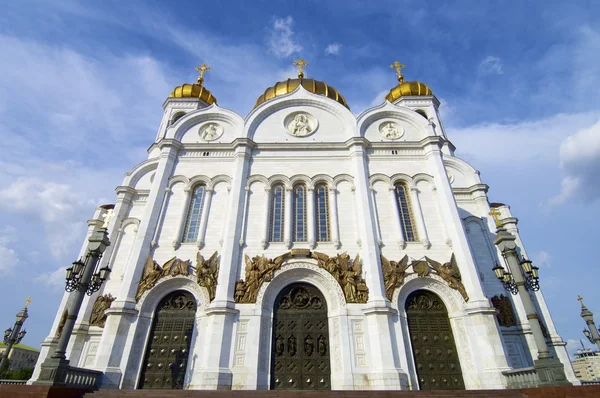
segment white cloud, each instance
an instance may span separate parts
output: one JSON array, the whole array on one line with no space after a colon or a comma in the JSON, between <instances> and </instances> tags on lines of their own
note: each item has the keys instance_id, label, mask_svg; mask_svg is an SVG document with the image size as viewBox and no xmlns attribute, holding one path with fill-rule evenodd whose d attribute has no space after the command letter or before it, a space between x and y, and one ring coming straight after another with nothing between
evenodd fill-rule
<instances>
[{"instance_id":1,"label":"white cloud","mask_svg":"<svg viewBox=\"0 0 600 398\"><path fill-rule=\"evenodd\" d=\"M280 58L288 57L300 51L304 48L294 40L294 34L292 27L294 21L291 15L284 18L276 18L270 31L268 43L269 50L275 55Z\"/></svg>"},{"instance_id":2,"label":"white cloud","mask_svg":"<svg viewBox=\"0 0 600 398\"><path fill-rule=\"evenodd\" d=\"M487 123L475 125L464 128L448 128L448 137L457 146L457 155L477 165L487 165L491 164L496 166L536 164L556 165L559 160L559 142L569 132L589 126L598 119L598 112L592 113L558 114L548 118L538 120L513 123Z\"/></svg>"},{"instance_id":3,"label":"white cloud","mask_svg":"<svg viewBox=\"0 0 600 398\"><path fill-rule=\"evenodd\" d=\"M479 69L481 73L486 74L490 74L503 75L503 65L501 59L497 57L490 55L483 59L479 65Z\"/></svg>"},{"instance_id":4,"label":"white cloud","mask_svg":"<svg viewBox=\"0 0 600 398\"><path fill-rule=\"evenodd\" d=\"M66 267L59 267L61 268L54 270L56 271L41 273L35 280L36 282L41 283L47 286L58 289L59 288L63 288L65 284Z\"/></svg>"},{"instance_id":5,"label":"white cloud","mask_svg":"<svg viewBox=\"0 0 600 398\"><path fill-rule=\"evenodd\" d=\"M567 339L566 342L566 348L569 356L573 361L575 358L575 352L582 349L582 342L585 349L591 349L596 350L596 348L595 347L591 347L583 336L583 333L582 335L582 339L581 340L573 339Z\"/></svg>"},{"instance_id":6,"label":"white cloud","mask_svg":"<svg viewBox=\"0 0 600 398\"><path fill-rule=\"evenodd\" d=\"M338 55L340 52L343 46L342 44L338 43L330 43L326 48L325 52L329 55Z\"/></svg>"},{"instance_id":7,"label":"white cloud","mask_svg":"<svg viewBox=\"0 0 600 398\"><path fill-rule=\"evenodd\" d=\"M14 250L4 246L4 245L0 244L0 271L3 272L9 271L20 262L17 254Z\"/></svg>"},{"instance_id":8,"label":"white cloud","mask_svg":"<svg viewBox=\"0 0 600 398\"><path fill-rule=\"evenodd\" d=\"M552 256L547 252L543 250L541 250L533 255L532 257L532 261L533 261L535 265L541 268L551 268L552 266L551 262L552 260Z\"/></svg>"},{"instance_id":9,"label":"white cloud","mask_svg":"<svg viewBox=\"0 0 600 398\"><path fill-rule=\"evenodd\" d=\"M600 171L600 120L593 125L582 129L564 139L560 145L560 162L564 175L562 180L560 193L550 200L550 205L558 205L566 203L571 199L576 198L587 200L595 200L600 198L600 178L598 178Z\"/></svg>"}]
</instances>

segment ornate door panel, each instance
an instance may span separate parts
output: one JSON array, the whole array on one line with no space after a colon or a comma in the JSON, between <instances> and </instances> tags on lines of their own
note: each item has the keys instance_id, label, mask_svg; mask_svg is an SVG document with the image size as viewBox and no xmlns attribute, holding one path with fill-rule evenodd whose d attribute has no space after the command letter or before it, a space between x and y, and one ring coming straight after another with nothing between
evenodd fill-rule
<instances>
[{"instance_id":1,"label":"ornate door panel","mask_svg":"<svg viewBox=\"0 0 600 398\"><path fill-rule=\"evenodd\" d=\"M311 285L298 283L288 286L282 290L275 301L274 310L274 324L272 340L271 365L271 389L325 390L330 388L330 367L328 323L326 302L319 290Z\"/></svg>"},{"instance_id":2,"label":"ornate door panel","mask_svg":"<svg viewBox=\"0 0 600 398\"><path fill-rule=\"evenodd\" d=\"M164 297L158 305L155 314L153 323L148 342L139 385L139 389L183 389L185 376L196 312L196 303L194 297L186 291L176 291Z\"/></svg>"},{"instance_id":3,"label":"ornate door panel","mask_svg":"<svg viewBox=\"0 0 600 398\"><path fill-rule=\"evenodd\" d=\"M406 309L409 331L411 339L413 353L420 390L465 389L459 360L451 327L446 308L438 296L428 291L419 290L410 294L406 302Z\"/></svg>"}]
</instances>

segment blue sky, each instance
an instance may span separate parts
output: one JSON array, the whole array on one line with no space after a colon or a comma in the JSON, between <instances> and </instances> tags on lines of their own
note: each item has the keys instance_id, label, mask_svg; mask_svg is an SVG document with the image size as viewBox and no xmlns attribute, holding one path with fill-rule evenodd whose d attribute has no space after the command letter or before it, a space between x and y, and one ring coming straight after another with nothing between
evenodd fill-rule
<instances>
[{"instance_id":1,"label":"blue sky","mask_svg":"<svg viewBox=\"0 0 600 398\"><path fill-rule=\"evenodd\" d=\"M206 61L213 69L206 75L206 86L217 96L220 105L246 116L265 87L295 74L290 63L300 55L310 61L306 75L324 80L344 93L354 114L381 103L386 92L397 83L389 64L397 59L406 65L405 78L427 82L441 102L445 128L459 155L481 171L481 179L490 186L490 200L510 204L528 251L541 270L541 283L557 327L571 349L577 348L583 326L576 294L583 295L589 308L600 316L598 256L600 178L600 27L597 1L496 2L460 1L451 4L440 1L306 1L298 2L262 1L218 2L174 1L164 2L108 1L98 2L4 1L0 21L0 288L2 327L9 327L28 294L32 296L25 343L37 347L48 332L63 290L64 268L76 258L88 220L97 204L114 202L114 188L121 183L125 172L144 158L158 128L164 100L175 85L196 81L194 67Z\"/></svg>"}]
</instances>

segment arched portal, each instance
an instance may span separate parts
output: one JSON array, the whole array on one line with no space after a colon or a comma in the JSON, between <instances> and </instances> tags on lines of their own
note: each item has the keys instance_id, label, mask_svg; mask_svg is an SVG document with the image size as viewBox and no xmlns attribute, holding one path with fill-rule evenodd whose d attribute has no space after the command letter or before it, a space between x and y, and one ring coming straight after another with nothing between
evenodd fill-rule
<instances>
[{"instance_id":1,"label":"arched portal","mask_svg":"<svg viewBox=\"0 0 600 398\"><path fill-rule=\"evenodd\" d=\"M320 291L314 286L304 283L295 283L285 287L276 298L274 306L274 324L272 340L271 367L271 389L314 390L325 390L331 388L331 377L328 322L326 301Z\"/></svg>"},{"instance_id":2,"label":"arched portal","mask_svg":"<svg viewBox=\"0 0 600 398\"><path fill-rule=\"evenodd\" d=\"M164 297L157 306L147 345L139 386L140 389L183 389L185 375L194 325L196 309L196 301L190 293L183 291L175 291Z\"/></svg>"},{"instance_id":3,"label":"arched portal","mask_svg":"<svg viewBox=\"0 0 600 398\"><path fill-rule=\"evenodd\" d=\"M427 390L465 389L459 360L447 310L441 299L434 293L423 290L418 290L413 292L408 296L405 306L414 360L420 389Z\"/></svg>"}]
</instances>

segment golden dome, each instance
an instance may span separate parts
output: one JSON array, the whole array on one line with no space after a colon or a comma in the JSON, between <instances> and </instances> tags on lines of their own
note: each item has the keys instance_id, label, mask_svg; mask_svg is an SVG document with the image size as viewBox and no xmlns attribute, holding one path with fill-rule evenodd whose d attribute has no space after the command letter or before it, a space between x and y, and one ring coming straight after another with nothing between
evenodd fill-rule
<instances>
[{"instance_id":1,"label":"golden dome","mask_svg":"<svg viewBox=\"0 0 600 398\"><path fill-rule=\"evenodd\" d=\"M333 87L329 86L324 82L318 81L314 79L299 77L281 82L277 82L274 86L267 88L263 94L258 97L254 108L258 107L259 105L276 97L287 94L295 90L300 85L302 85L304 89L312 93L322 95L336 101L349 109L344 96Z\"/></svg>"},{"instance_id":2,"label":"golden dome","mask_svg":"<svg viewBox=\"0 0 600 398\"><path fill-rule=\"evenodd\" d=\"M403 96L429 96L433 95L431 89L426 84L417 81L411 82L405 82L402 70L406 66L396 61L389 67L396 70L397 76L399 83L396 87L392 88L385 99L392 103Z\"/></svg>"},{"instance_id":3,"label":"golden dome","mask_svg":"<svg viewBox=\"0 0 600 398\"><path fill-rule=\"evenodd\" d=\"M392 89L385 98L387 100L392 103L398 99L403 96L429 96L433 95L432 91L427 85L427 84L416 81L412 82L402 82Z\"/></svg>"},{"instance_id":4,"label":"golden dome","mask_svg":"<svg viewBox=\"0 0 600 398\"><path fill-rule=\"evenodd\" d=\"M217 100L212 94L209 90L202 86L197 84L185 84L176 87L169 96L169 98L200 98L205 102L210 105L217 102Z\"/></svg>"},{"instance_id":5,"label":"golden dome","mask_svg":"<svg viewBox=\"0 0 600 398\"><path fill-rule=\"evenodd\" d=\"M169 98L199 98L205 102L210 105L217 102L217 100L212 94L209 90L202 86L204 80L204 76L205 72L211 69L207 64L203 63L200 67L195 68L199 72L199 76L197 80L197 84L184 84L180 86L177 86L169 96Z\"/></svg>"}]
</instances>

